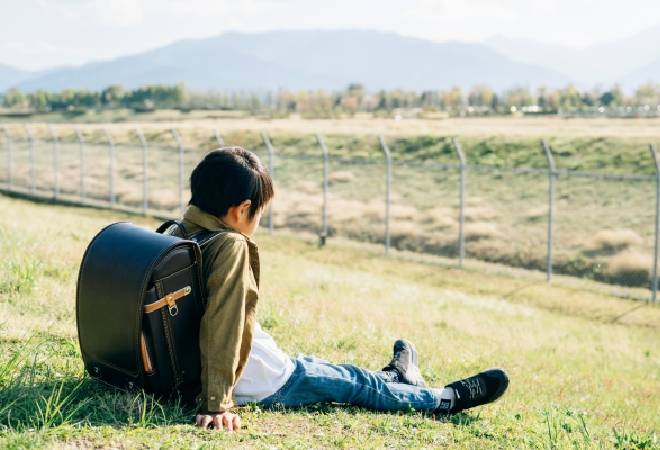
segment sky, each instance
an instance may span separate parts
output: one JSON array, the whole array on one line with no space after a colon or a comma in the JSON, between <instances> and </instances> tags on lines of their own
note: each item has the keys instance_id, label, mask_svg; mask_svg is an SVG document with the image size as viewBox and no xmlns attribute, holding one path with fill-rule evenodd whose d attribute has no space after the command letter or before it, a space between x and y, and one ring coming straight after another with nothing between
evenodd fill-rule
<instances>
[{"instance_id":1,"label":"sky","mask_svg":"<svg viewBox=\"0 0 660 450\"><path fill-rule=\"evenodd\" d=\"M35 70L64 65L77 65L92 61L105 60L154 48L182 39L214 36L227 31L256 32L283 29L368 29L389 31L439 42L451 40L477 42L496 36L522 38L575 47L579 47L632 36L648 28L660 25L660 0L626 0L625 5L619 0L192 0L0 0L0 63L28 70Z\"/></svg>"}]
</instances>

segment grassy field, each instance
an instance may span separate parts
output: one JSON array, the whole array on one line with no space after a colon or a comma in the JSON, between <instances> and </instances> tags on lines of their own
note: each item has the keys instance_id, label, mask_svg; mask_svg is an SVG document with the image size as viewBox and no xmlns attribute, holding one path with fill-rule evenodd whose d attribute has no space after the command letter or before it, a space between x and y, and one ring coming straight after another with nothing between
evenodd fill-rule
<instances>
[{"instance_id":1,"label":"grassy field","mask_svg":"<svg viewBox=\"0 0 660 450\"><path fill-rule=\"evenodd\" d=\"M65 123L89 124L100 129L110 123L129 129L139 125L145 128L180 127L191 129L203 127L216 127L225 132L239 132L245 130L265 130L278 134L309 134L318 133L331 134L372 135L381 133L392 136L443 135L454 135L484 137L494 136L537 137L561 136L576 137L606 137L659 139L660 135L660 119L561 118L556 116L534 117L482 117L435 119L407 119L399 120L361 116L330 119L302 119L295 117L272 119L251 117L226 111L212 112L196 111L190 114L165 110L144 114L114 114L109 111L93 116L71 117L53 114L32 117L28 119L3 119L6 123L20 126L27 122L60 124Z\"/></svg>"},{"instance_id":2,"label":"grassy field","mask_svg":"<svg viewBox=\"0 0 660 450\"><path fill-rule=\"evenodd\" d=\"M500 402L440 421L418 412L387 414L329 405L293 411L267 411L254 407L241 408L244 430L232 435L198 430L191 424L192 412L171 404L161 404L146 395L113 391L92 380L83 371L75 330L74 297L78 264L91 237L106 223L123 219L154 227L154 220L99 210L56 206L0 197L0 250L4 257L0 267L0 448L168 447L253 448L598 448L641 449L660 448L660 355L657 345L660 334L660 308L607 295L608 288L591 281L559 277L548 287L540 273L469 261L465 270L456 270L453 261L400 251L384 259L381 247L336 239L319 250L312 235L257 234L262 256L262 291L257 315L260 321L290 355L301 352L340 362L352 362L377 370L389 359L393 339L406 336L417 344L423 375L436 386L487 367L502 366L512 378L509 391Z\"/></svg>"},{"instance_id":3,"label":"grassy field","mask_svg":"<svg viewBox=\"0 0 660 450\"><path fill-rule=\"evenodd\" d=\"M458 185L457 160L449 135L459 134L469 164L478 164L489 170L470 168L467 175L466 248L469 257L542 271L546 268L547 164L538 139L545 136L552 145L559 170L639 175L644 179L612 179L575 176L573 172L561 172L557 179L554 254L554 271L629 286L648 287L652 263L655 195L654 167L647 145L660 139L658 120L585 120L493 118L489 119L453 119L433 122L437 127L430 130L431 121L356 120L350 121L299 121L285 120L262 122L250 118L216 123L226 143L241 145L257 152L266 164L269 158L257 130L270 129L275 151L273 166L278 199L274 204L274 223L277 228L318 232L321 224L322 186L321 152L311 132L316 123L321 131L337 126L326 137L330 159L329 234L378 244L384 240L385 162L374 133L385 130L394 161L392 186L391 237L394 248L454 257L458 254ZM175 124L142 124L149 144L147 170L149 208L152 213L177 214L179 203L178 151L168 125L179 127L184 145L184 179L204 153L218 145L211 122L186 122ZM101 124L84 127L86 174L81 181L80 149L71 125L54 125L60 140L59 179L61 194L79 199L82 187L88 200L107 201L109 197L109 169L107 137ZM118 204L136 208L143 207L142 153L134 131L135 124L107 125L116 147L115 188ZM35 156L36 190L49 197L54 189L53 150L47 126L32 125L37 141ZM13 185L29 187L29 149L22 126L9 126L13 139ZM9 182L6 144L0 148L0 184ZM429 134L411 135L411 130Z\"/></svg>"}]
</instances>

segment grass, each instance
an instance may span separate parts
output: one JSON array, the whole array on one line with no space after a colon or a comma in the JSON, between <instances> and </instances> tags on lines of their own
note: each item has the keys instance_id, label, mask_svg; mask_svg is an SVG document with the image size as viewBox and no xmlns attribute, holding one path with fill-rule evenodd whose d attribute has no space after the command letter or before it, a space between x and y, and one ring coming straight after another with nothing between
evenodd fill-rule
<instances>
[{"instance_id":1,"label":"grass","mask_svg":"<svg viewBox=\"0 0 660 450\"><path fill-rule=\"evenodd\" d=\"M497 403L440 421L416 411L396 414L378 413L326 404L294 411L269 411L253 406L240 409L245 430L232 435L197 430L191 423L192 412L174 404L161 403L138 392L120 392L89 378L83 371L76 337L74 299L78 264L91 237L105 224L122 219L154 227L154 220L106 211L38 204L0 196L0 250L4 256L0 280L11 280L0 291L0 448L114 447L119 448L331 448L614 448L637 449L659 448L660 411L660 355L657 348L660 325L660 308L611 296L608 288L591 281L558 276L550 287L538 273L468 260L465 270L458 270L450 260L397 251L385 259L381 247L336 239L320 250L311 235L257 235L262 257L262 291L257 314L260 321L288 354L303 353L378 369L389 359L392 341L400 335L416 342L423 374L436 387L489 366L503 366L511 376L510 391Z\"/></svg>"}]
</instances>

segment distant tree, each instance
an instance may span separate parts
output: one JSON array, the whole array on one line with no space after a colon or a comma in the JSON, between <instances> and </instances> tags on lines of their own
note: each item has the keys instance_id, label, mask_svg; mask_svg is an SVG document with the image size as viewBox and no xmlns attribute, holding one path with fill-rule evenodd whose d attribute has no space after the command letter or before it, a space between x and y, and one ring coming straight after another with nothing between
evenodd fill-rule
<instances>
[{"instance_id":1,"label":"distant tree","mask_svg":"<svg viewBox=\"0 0 660 450\"><path fill-rule=\"evenodd\" d=\"M492 111L496 113L498 112L500 104L500 102L499 98L497 94L493 94L493 95L490 106Z\"/></svg>"},{"instance_id":2,"label":"distant tree","mask_svg":"<svg viewBox=\"0 0 660 450\"><path fill-rule=\"evenodd\" d=\"M559 90L559 106L566 109L579 109L582 105L582 98L580 93L574 85L569 85L564 88Z\"/></svg>"},{"instance_id":3,"label":"distant tree","mask_svg":"<svg viewBox=\"0 0 660 450\"><path fill-rule=\"evenodd\" d=\"M612 105L615 100L615 95L610 91L605 91L600 97L599 101L602 106L609 107Z\"/></svg>"},{"instance_id":4,"label":"distant tree","mask_svg":"<svg viewBox=\"0 0 660 450\"><path fill-rule=\"evenodd\" d=\"M100 98L101 106L105 108L116 108L120 106L124 97L126 94L123 86L118 84L114 84L102 90Z\"/></svg>"},{"instance_id":5,"label":"distant tree","mask_svg":"<svg viewBox=\"0 0 660 450\"><path fill-rule=\"evenodd\" d=\"M642 84L635 92L634 96L638 105L657 105L660 101L660 85L652 82L647 82L649 83Z\"/></svg>"},{"instance_id":6,"label":"distant tree","mask_svg":"<svg viewBox=\"0 0 660 450\"><path fill-rule=\"evenodd\" d=\"M460 87L453 87L451 90L443 92L442 96L443 98L443 103L446 109L456 111L462 110L464 105L463 93Z\"/></svg>"},{"instance_id":7,"label":"distant tree","mask_svg":"<svg viewBox=\"0 0 660 450\"><path fill-rule=\"evenodd\" d=\"M50 99L51 95L46 91L42 90L38 90L27 95L28 102L31 109L41 112L47 112L50 108Z\"/></svg>"},{"instance_id":8,"label":"distant tree","mask_svg":"<svg viewBox=\"0 0 660 450\"><path fill-rule=\"evenodd\" d=\"M365 89L363 84L359 83L351 83L347 86L346 91L347 93L352 96L360 96L364 95Z\"/></svg>"},{"instance_id":9,"label":"distant tree","mask_svg":"<svg viewBox=\"0 0 660 450\"><path fill-rule=\"evenodd\" d=\"M524 87L517 87L505 92L505 99L506 103L509 108L513 107L520 108L524 106L529 106L534 104L534 100L528 88Z\"/></svg>"},{"instance_id":10,"label":"distant tree","mask_svg":"<svg viewBox=\"0 0 660 450\"><path fill-rule=\"evenodd\" d=\"M389 105L387 92L384 90L380 90L378 93L378 102L377 109L380 110L390 110Z\"/></svg>"},{"instance_id":11,"label":"distant tree","mask_svg":"<svg viewBox=\"0 0 660 450\"><path fill-rule=\"evenodd\" d=\"M2 105L7 108L14 109L24 109L28 107L28 102L26 96L19 90L15 88L12 88L5 92L3 99Z\"/></svg>"},{"instance_id":12,"label":"distant tree","mask_svg":"<svg viewBox=\"0 0 660 450\"><path fill-rule=\"evenodd\" d=\"M614 85L610 90L611 94L613 95L613 99L612 106L620 106L624 105L625 101L625 96L623 91L620 85L618 84L614 84Z\"/></svg>"},{"instance_id":13,"label":"distant tree","mask_svg":"<svg viewBox=\"0 0 660 450\"><path fill-rule=\"evenodd\" d=\"M593 107L595 103L593 98L592 97L588 92L584 92L581 96L581 101L582 105L589 107Z\"/></svg>"},{"instance_id":14,"label":"distant tree","mask_svg":"<svg viewBox=\"0 0 660 450\"><path fill-rule=\"evenodd\" d=\"M472 88L468 94L468 105L473 106L482 107L486 107L491 105L495 94L488 86L484 85L477 85Z\"/></svg>"}]
</instances>

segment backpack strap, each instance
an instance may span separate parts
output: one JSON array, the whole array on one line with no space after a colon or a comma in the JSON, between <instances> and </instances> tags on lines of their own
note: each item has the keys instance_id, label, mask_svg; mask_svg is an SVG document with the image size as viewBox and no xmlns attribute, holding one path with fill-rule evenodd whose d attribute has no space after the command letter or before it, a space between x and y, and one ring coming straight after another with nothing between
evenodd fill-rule
<instances>
[{"instance_id":1,"label":"backpack strap","mask_svg":"<svg viewBox=\"0 0 660 450\"><path fill-rule=\"evenodd\" d=\"M178 226L180 225L178 221L174 220L168 220L160 225L155 231L157 233L162 234L173 225L177 225Z\"/></svg>"},{"instance_id":2,"label":"backpack strap","mask_svg":"<svg viewBox=\"0 0 660 450\"><path fill-rule=\"evenodd\" d=\"M183 223L176 220L168 220L159 226L155 231L158 233L162 234L171 227L171 226L176 225L178 229L182 232L183 236L182 237L187 239L188 237L188 233Z\"/></svg>"},{"instance_id":3,"label":"backpack strap","mask_svg":"<svg viewBox=\"0 0 660 450\"><path fill-rule=\"evenodd\" d=\"M194 241L202 248L212 241L215 237L225 232L223 231L212 231L207 229L203 229L195 233L191 234L188 233L185 227L181 222L174 220L168 220L159 226L156 230L157 233L163 233L175 224L182 232L184 238Z\"/></svg>"},{"instance_id":4,"label":"backpack strap","mask_svg":"<svg viewBox=\"0 0 660 450\"><path fill-rule=\"evenodd\" d=\"M203 248L221 234L226 233L223 231L212 231L204 229L192 235L188 238L194 241L202 248Z\"/></svg>"}]
</instances>

